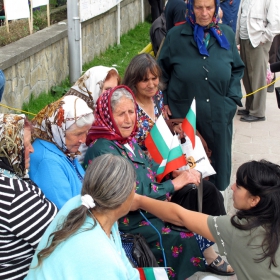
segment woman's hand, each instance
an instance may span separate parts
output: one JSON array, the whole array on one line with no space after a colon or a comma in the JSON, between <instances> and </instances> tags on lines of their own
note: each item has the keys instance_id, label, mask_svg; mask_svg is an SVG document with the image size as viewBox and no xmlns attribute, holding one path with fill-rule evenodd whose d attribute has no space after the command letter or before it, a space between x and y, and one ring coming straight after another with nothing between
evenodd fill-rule
<instances>
[{"instance_id":1,"label":"woman's hand","mask_svg":"<svg viewBox=\"0 0 280 280\"><path fill-rule=\"evenodd\" d=\"M182 171L173 171L172 175L177 178L172 180L172 182L174 186L174 191L179 190L186 185L192 183L196 185L200 184L201 176L200 172L197 171L193 169L188 169L190 170Z\"/></svg>"},{"instance_id":2,"label":"woman's hand","mask_svg":"<svg viewBox=\"0 0 280 280\"><path fill-rule=\"evenodd\" d=\"M167 119L169 119L169 115L170 117L172 115L171 110L170 110L168 105L164 105L165 112L165 116L163 116Z\"/></svg>"},{"instance_id":3,"label":"woman's hand","mask_svg":"<svg viewBox=\"0 0 280 280\"><path fill-rule=\"evenodd\" d=\"M131 206L130 211L135 211L139 209L140 207L140 205L141 195L140 195L136 193L135 193Z\"/></svg>"}]
</instances>

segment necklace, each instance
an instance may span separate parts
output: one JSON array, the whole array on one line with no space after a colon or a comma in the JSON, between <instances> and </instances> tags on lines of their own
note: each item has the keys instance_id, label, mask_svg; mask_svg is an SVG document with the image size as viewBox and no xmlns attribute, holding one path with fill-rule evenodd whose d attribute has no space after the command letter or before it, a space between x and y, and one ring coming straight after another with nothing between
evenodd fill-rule
<instances>
[{"instance_id":1,"label":"necklace","mask_svg":"<svg viewBox=\"0 0 280 280\"><path fill-rule=\"evenodd\" d=\"M102 225L96 217L97 216L94 216L90 210L88 210L92 216L98 223L106 235L107 236L110 238L111 235L114 242L115 244L115 240L114 237L112 233L112 231L110 231L110 236L108 236L105 230Z\"/></svg>"}]
</instances>

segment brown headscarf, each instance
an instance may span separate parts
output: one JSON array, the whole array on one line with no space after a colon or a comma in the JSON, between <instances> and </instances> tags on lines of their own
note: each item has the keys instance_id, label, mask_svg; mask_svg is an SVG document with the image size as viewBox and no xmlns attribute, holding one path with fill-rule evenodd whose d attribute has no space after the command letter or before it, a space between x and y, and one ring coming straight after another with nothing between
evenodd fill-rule
<instances>
[{"instance_id":1,"label":"brown headscarf","mask_svg":"<svg viewBox=\"0 0 280 280\"><path fill-rule=\"evenodd\" d=\"M125 144L130 142L135 135L137 131L137 115L135 112L135 123L134 128L131 134L127 139L122 137L118 128L114 120L113 115L111 104L111 98L114 92L119 89L123 89L130 93L134 101L135 109L136 113L136 101L133 93L129 87L122 85L120 85L103 93L97 100L97 105L94 116L95 116L95 120L87 135L86 144L89 146L90 143L100 138L104 138L110 140L116 140L121 144Z\"/></svg>"},{"instance_id":2,"label":"brown headscarf","mask_svg":"<svg viewBox=\"0 0 280 280\"><path fill-rule=\"evenodd\" d=\"M3 173L6 170L14 174L18 177L23 178L26 172L25 166L24 143L24 129L25 115L21 114L19 115L13 114L0 114L0 146L1 144L0 153L0 168L3 169Z\"/></svg>"}]
</instances>

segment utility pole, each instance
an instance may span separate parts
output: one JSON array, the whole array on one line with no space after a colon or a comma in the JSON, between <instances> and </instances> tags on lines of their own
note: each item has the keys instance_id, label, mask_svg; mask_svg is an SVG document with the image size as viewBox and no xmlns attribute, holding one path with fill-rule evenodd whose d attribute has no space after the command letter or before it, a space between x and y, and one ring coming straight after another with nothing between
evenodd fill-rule
<instances>
[{"instance_id":1,"label":"utility pole","mask_svg":"<svg viewBox=\"0 0 280 280\"><path fill-rule=\"evenodd\" d=\"M77 81L80 76L82 72L82 64L81 41L81 26L79 14L79 0L67 0L67 8L68 38L68 42L69 64L69 69L70 81L71 85Z\"/></svg>"}]
</instances>

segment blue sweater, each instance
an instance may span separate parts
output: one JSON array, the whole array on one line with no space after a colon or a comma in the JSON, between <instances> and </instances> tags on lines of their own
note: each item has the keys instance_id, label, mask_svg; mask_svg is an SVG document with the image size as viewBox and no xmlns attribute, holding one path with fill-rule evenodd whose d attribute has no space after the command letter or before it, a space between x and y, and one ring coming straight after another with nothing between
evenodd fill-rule
<instances>
[{"instance_id":1,"label":"blue sweater","mask_svg":"<svg viewBox=\"0 0 280 280\"><path fill-rule=\"evenodd\" d=\"M71 198L81 193L82 183L75 169L75 167L83 179L85 172L77 159L71 160L60 150L52 143L37 138L33 143L34 153L30 155L30 170L29 174L31 179L41 188L47 198L54 203L59 209Z\"/></svg>"},{"instance_id":2,"label":"blue sweater","mask_svg":"<svg viewBox=\"0 0 280 280\"><path fill-rule=\"evenodd\" d=\"M121 244L117 223L114 224L112 230L113 239L109 239L97 222L95 228L91 228L94 223L92 217L87 217L85 222L81 228L79 233L72 236L63 242L53 251L51 255L46 258L39 267L34 268L37 264L37 253L41 250L46 247L50 234L55 231L57 225L61 223L71 210L81 205L80 195L73 198L65 204L59 212L44 234L38 246L32 261L29 272L25 280L52 280L56 279L63 280L70 280L74 279L85 280L91 279L92 280L108 279L113 280L139 280L139 274L137 270L132 267L127 258Z\"/></svg>"}]
</instances>

